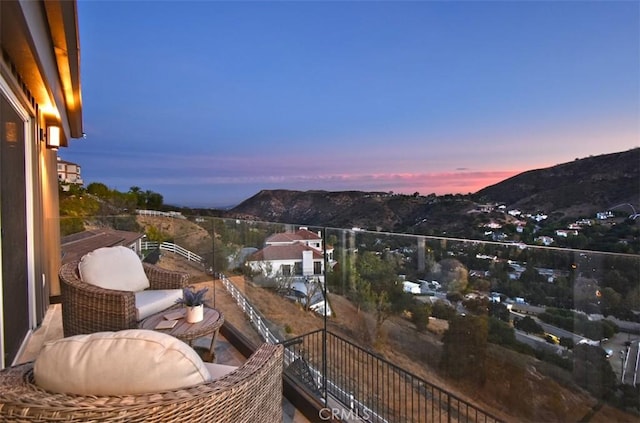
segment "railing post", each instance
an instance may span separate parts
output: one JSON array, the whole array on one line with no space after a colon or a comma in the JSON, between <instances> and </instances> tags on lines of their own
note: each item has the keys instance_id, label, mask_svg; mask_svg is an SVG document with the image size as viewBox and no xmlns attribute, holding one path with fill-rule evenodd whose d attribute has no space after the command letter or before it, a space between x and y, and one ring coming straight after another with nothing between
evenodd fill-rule
<instances>
[{"instance_id":1,"label":"railing post","mask_svg":"<svg viewBox=\"0 0 640 423\"><path fill-rule=\"evenodd\" d=\"M326 316L324 316L325 322L325 326L322 332L322 394L326 403L328 398L327 391L328 388L327 383L327 371L328 367L327 358L327 339L326 320Z\"/></svg>"}]
</instances>

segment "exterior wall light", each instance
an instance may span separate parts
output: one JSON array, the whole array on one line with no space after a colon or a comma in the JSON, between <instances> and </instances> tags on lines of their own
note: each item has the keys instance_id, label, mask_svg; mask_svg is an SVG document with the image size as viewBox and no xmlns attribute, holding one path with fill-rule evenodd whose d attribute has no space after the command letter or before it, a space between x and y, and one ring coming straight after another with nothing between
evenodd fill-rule
<instances>
[{"instance_id":1,"label":"exterior wall light","mask_svg":"<svg viewBox=\"0 0 640 423\"><path fill-rule=\"evenodd\" d=\"M47 127L46 138L46 142L47 148L56 149L60 146L60 126L49 125Z\"/></svg>"}]
</instances>

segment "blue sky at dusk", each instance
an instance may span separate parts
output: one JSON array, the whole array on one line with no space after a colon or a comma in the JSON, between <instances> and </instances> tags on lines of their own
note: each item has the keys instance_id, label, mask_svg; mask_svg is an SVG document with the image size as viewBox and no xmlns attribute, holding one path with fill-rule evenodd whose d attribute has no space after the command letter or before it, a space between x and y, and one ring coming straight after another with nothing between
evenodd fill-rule
<instances>
[{"instance_id":1,"label":"blue sky at dusk","mask_svg":"<svg viewBox=\"0 0 640 423\"><path fill-rule=\"evenodd\" d=\"M217 207L236 204L263 189L388 191L425 194L470 193L519 173L594 155L621 151L640 146L640 3L633 1L468 2L244 1L151 1L78 1L85 140L71 140L70 147L59 152L61 158L80 164L85 182L100 182L124 192L133 186L163 194L165 203L196 207Z\"/></svg>"}]
</instances>

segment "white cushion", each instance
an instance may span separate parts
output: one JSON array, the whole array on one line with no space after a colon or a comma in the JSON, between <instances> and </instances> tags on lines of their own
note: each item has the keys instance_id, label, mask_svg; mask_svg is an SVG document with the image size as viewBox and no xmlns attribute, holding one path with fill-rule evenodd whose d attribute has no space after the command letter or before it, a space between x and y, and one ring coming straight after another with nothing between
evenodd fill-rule
<instances>
[{"instance_id":1,"label":"white cushion","mask_svg":"<svg viewBox=\"0 0 640 423\"><path fill-rule=\"evenodd\" d=\"M212 380L218 379L233 371L238 368L235 366L225 365L213 363L204 362L204 364L211 376Z\"/></svg>"},{"instance_id":2,"label":"white cushion","mask_svg":"<svg viewBox=\"0 0 640 423\"><path fill-rule=\"evenodd\" d=\"M115 247L105 247L97 249L83 256L80 261L78 267L81 280L87 283L107 289L127 291L140 291L149 287L149 281L145 273L141 260L133 250L123 246L117 246Z\"/></svg>"},{"instance_id":3,"label":"white cushion","mask_svg":"<svg viewBox=\"0 0 640 423\"><path fill-rule=\"evenodd\" d=\"M135 294L135 303L137 314L137 320L140 321L156 313L163 311L176 304L176 300L183 298L183 291L180 289L169 289L167 290L148 290L137 292Z\"/></svg>"},{"instance_id":4,"label":"white cushion","mask_svg":"<svg viewBox=\"0 0 640 423\"><path fill-rule=\"evenodd\" d=\"M88 335L78 335L45 343L34 364L34 375L36 384L47 391L58 393L101 396L108 395L127 395L149 393L182 388L210 381L211 377L198 354L185 343L167 334L148 330L131 329L117 332L101 332Z\"/></svg>"}]
</instances>

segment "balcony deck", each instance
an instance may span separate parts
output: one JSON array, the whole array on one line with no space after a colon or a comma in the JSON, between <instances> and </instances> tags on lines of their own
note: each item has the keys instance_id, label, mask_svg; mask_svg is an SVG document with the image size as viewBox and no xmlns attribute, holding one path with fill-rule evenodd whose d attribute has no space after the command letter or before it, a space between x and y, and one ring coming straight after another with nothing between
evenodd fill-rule
<instances>
[{"instance_id":1,"label":"balcony deck","mask_svg":"<svg viewBox=\"0 0 640 423\"><path fill-rule=\"evenodd\" d=\"M61 304L54 304L49 307L41 326L34 331L28 341L24 349L17 360L16 364L32 361L36 358L38 353L45 342L63 338ZM236 349L220 334L215 343L216 362L227 365L232 365L236 366L241 364L246 360L242 354ZM283 396L283 423L305 423L310 421ZM204 338L196 341L196 345L201 344L206 345L210 345L210 339Z\"/></svg>"}]
</instances>

